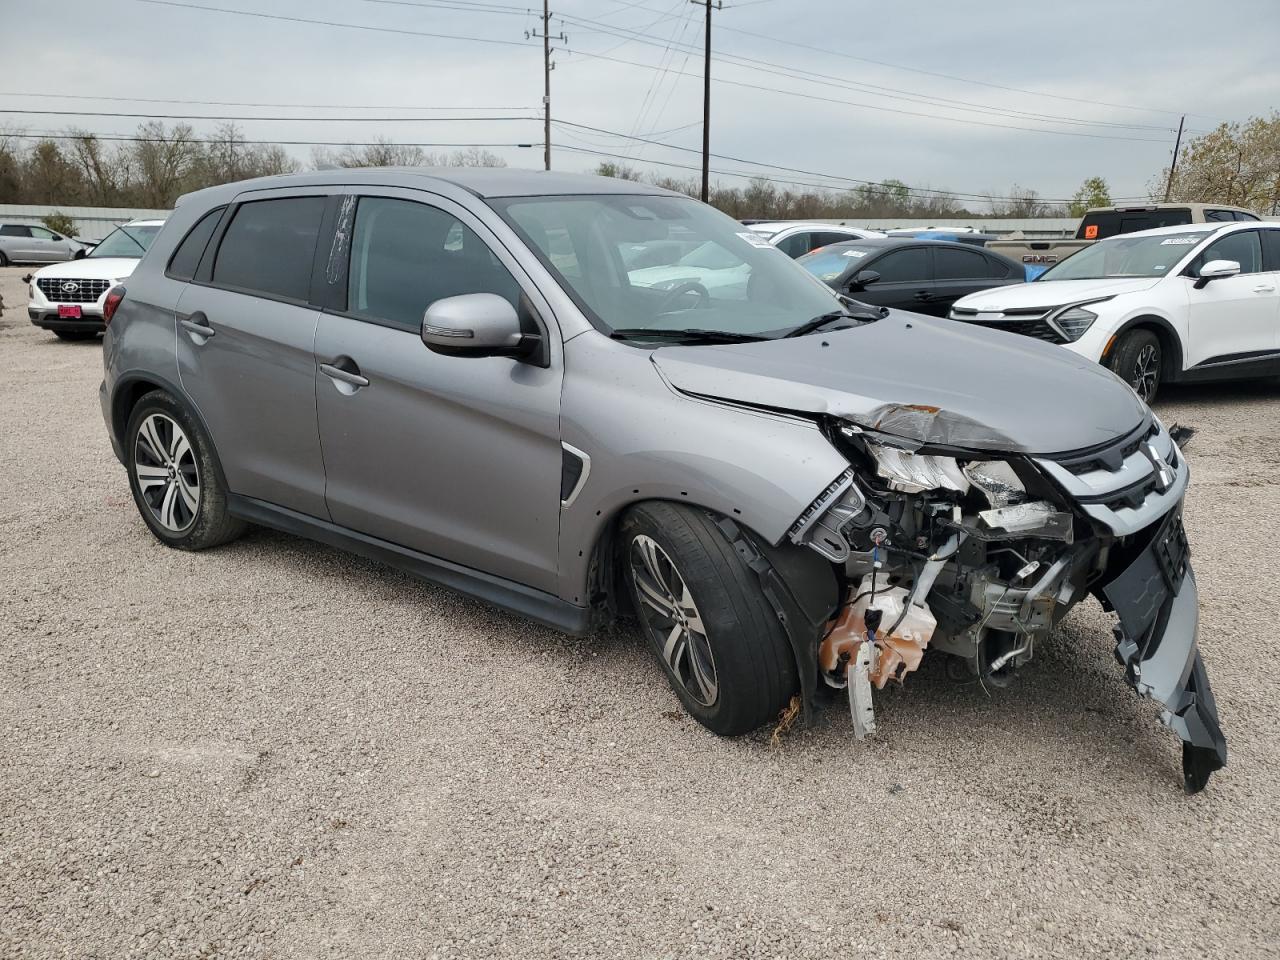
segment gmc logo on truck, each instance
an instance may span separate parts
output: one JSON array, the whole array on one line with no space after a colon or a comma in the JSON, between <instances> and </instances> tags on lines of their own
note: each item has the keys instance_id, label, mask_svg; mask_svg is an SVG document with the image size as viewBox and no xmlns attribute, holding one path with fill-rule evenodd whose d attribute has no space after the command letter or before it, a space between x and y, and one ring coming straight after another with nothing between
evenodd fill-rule
<instances>
[{"instance_id":1,"label":"gmc logo on truck","mask_svg":"<svg viewBox=\"0 0 1280 960\"><path fill-rule=\"evenodd\" d=\"M1057 255L1039 254L1033 254L1029 255L1024 255L1022 259L1024 263L1031 264L1049 264L1056 263L1058 259Z\"/></svg>"}]
</instances>

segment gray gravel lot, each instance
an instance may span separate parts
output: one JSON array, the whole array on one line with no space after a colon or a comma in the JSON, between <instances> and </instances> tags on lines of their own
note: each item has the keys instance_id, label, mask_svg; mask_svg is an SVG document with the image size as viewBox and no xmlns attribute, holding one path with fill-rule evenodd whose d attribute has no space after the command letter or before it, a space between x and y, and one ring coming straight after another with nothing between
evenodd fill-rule
<instances>
[{"instance_id":1,"label":"gray gravel lot","mask_svg":"<svg viewBox=\"0 0 1280 960\"><path fill-rule=\"evenodd\" d=\"M137 518L124 473L112 456L98 409L100 345L63 343L28 324L21 267L0 271L9 308L0 325L0 957L913 957L1280 957L1280 660L1275 651L1280 384L1169 390L1158 412L1200 429L1188 450L1194 475L1186 516L1203 600L1201 641L1230 745L1230 765L1196 798L1180 793L1177 741L1129 691L1111 655L1108 622L1094 603L1083 604L1012 687L988 699L977 686L952 684L935 663L879 698L880 737L856 746L846 713L833 705L814 727L771 747L767 734L721 741L681 714L657 667L630 628L573 640L371 563L290 537L260 530L221 550L195 555L164 549Z\"/></svg>"}]
</instances>

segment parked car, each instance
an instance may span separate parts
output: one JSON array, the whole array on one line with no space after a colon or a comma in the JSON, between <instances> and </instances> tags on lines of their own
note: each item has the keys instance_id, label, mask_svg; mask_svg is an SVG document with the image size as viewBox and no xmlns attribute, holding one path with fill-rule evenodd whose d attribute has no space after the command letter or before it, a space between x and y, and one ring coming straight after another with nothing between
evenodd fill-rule
<instances>
[{"instance_id":1,"label":"parked car","mask_svg":"<svg viewBox=\"0 0 1280 960\"><path fill-rule=\"evenodd\" d=\"M85 255L85 247L78 240L63 236L43 226L5 222L0 224L0 267L20 263L51 263L76 259Z\"/></svg>"},{"instance_id":2,"label":"parked car","mask_svg":"<svg viewBox=\"0 0 1280 960\"><path fill-rule=\"evenodd\" d=\"M1189 470L1166 429L1119 378L1070 351L953 322L847 303L715 209L653 186L594 177L503 169L364 170L292 174L211 188L185 197L130 278L107 295L101 411L143 522L164 545L191 550L217 546L257 522L373 557L578 635L622 613L634 613L685 709L713 732L736 736L773 720L797 695L809 717L820 683L848 691L857 733L874 724L871 688L908 674L924 654L953 656L987 684L1003 684L1078 600L1093 592L1118 614L1119 656L1131 687L1162 705L1183 746L1184 785L1197 791L1227 756L1196 637L1198 600L1180 519ZM667 290L632 283L622 251L694 240L733 256L750 275L747 284L709 287L695 280ZM1146 755L1117 740L1116 755Z\"/></svg>"},{"instance_id":3,"label":"parked car","mask_svg":"<svg viewBox=\"0 0 1280 960\"><path fill-rule=\"evenodd\" d=\"M1140 206L1094 208L1087 210L1078 226L1075 239L1061 240L1008 239L991 241L987 247L1026 265L1029 279L1034 279L1050 267L1087 247L1095 241L1122 234L1137 232L1165 226L1177 226L1195 223L1256 222L1260 220L1258 215L1246 209L1217 204L1187 203L1154 203Z\"/></svg>"},{"instance_id":4,"label":"parked car","mask_svg":"<svg viewBox=\"0 0 1280 960\"><path fill-rule=\"evenodd\" d=\"M1280 223L1232 223L1187 224L1121 235L1100 241L1047 271L1036 282L1019 287L979 293L959 301L951 311L952 319L1010 331L1061 345L1090 360L1107 365L1150 403L1162 383L1280 375Z\"/></svg>"},{"instance_id":5,"label":"parked car","mask_svg":"<svg viewBox=\"0 0 1280 960\"><path fill-rule=\"evenodd\" d=\"M886 234L872 230L814 221L751 221L745 223L749 231L781 250L793 259L797 258L817 248L846 240L880 238Z\"/></svg>"},{"instance_id":6,"label":"parked car","mask_svg":"<svg viewBox=\"0 0 1280 960\"><path fill-rule=\"evenodd\" d=\"M898 228L887 231L885 235L895 238L899 237L917 239L944 240L982 247L1000 238L996 235L983 233L971 228L930 227L932 228Z\"/></svg>"},{"instance_id":7,"label":"parked car","mask_svg":"<svg viewBox=\"0 0 1280 960\"><path fill-rule=\"evenodd\" d=\"M118 227L84 257L72 262L48 266L36 271L29 285L28 313L31 322L65 340L94 339L104 328L103 311L108 290L129 276L163 224L163 220L136 220Z\"/></svg>"},{"instance_id":8,"label":"parked car","mask_svg":"<svg viewBox=\"0 0 1280 960\"><path fill-rule=\"evenodd\" d=\"M798 263L833 289L861 302L936 316L946 317L952 305L960 298L975 292L1022 282L1026 279L1022 267L1005 257L980 249L973 249L946 241L886 238L836 243L799 258Z\"/></svg>"},{"instance_id":9,"label":"parked car","mask_svg":"<svg viewBox=\"0 0 1280 960\"><path fill-rule=\"evenodd\" d=\"M751 274L751 266L713 242L702 242L672 263L628 270L628 278L631 285L670 290L687 283L696 283L724 298L743 295Z\"/></svg>"}]
</instances>

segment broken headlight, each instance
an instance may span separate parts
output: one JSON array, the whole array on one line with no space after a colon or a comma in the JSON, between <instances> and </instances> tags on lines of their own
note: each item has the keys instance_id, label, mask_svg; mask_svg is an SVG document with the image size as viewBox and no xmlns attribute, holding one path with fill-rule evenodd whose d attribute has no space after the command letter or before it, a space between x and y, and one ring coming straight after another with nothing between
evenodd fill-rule
<instances>
[{"instance_id":1,"label":"broken headlight","mask_svg":"<svg viewBox=\"0 0 1280 960\"><path fill-rule=\"evenodd\" d=\"M916 493L936 489L948 489L963 493L969 488L969 482L954 458L913 453L894 447L868 442L865 447L876 463L878 474L889 481L889 488L906 493Z\"/></svg>"}]
</instances>

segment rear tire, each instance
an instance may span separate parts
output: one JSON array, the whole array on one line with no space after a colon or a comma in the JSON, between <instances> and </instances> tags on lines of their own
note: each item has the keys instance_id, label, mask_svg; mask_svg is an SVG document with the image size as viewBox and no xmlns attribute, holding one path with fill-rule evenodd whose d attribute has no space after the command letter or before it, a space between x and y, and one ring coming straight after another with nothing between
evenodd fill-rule
<instances>
[{"instance_id":1,"label":"rear tire","mask_svg":"<svg viewBox=\"0 0 1280 960\"><path fill-rule=\"evenodd\" d=\"M1163 358L1161 343L1155 333L1148 329L1140 328L1125 333L1118 341L1108 361L1108 367L1133 388L1143 400L1149 404L1155 398L1160 384Z\"/></svg>"},{"instance_id":2,"label":"rear tire","mask_svg":"<svg viewBox=\"0 0 1280 960\"><path fill-rule=\"evenodd\" d=\"M672 687L690 715L713 732L727 737L745 734L776 718L799 688L791 647L773 610L762 593L757 575L748 567L705 511L658 501L636 505L623 517L620 540L621 560L643 633L657 654Z\"/></svg>"},{"instance_id":3,"label":"rear tire","mask_svg":"<svg viewBox=\"0 0 1280 960\"><path fill-rule=\"evenodd\" d=\"M212 443L197 420L167 393L157 390L143 396L131 411L124 437L126 464L136 507L152 533L166 546L193 551L217 546L239 537L246 528L245 522L229 515L227 501L227 492Z\"/></svg>"},{"instance_id":4,"label":"rear tire","mask_svg":"<svg viewBox=\"0 0 1280 960\"><path fill-rule=\"evenodd\" d=\"M9 266L9 262L5 254L0 250L0 268L3 268Z\"/></svg>"},{"instance_id":5,"label":"rear tire","mask_svg":"<svg viewBox=\"0 0 1280 960\"><path fill-rule=\"evenodd\" d=\"M64 341L75 342L84 341L92 339L96 339L98 335L98 331L72 331L54 330L55 336Z\"/></svg>"}]
</instances>

